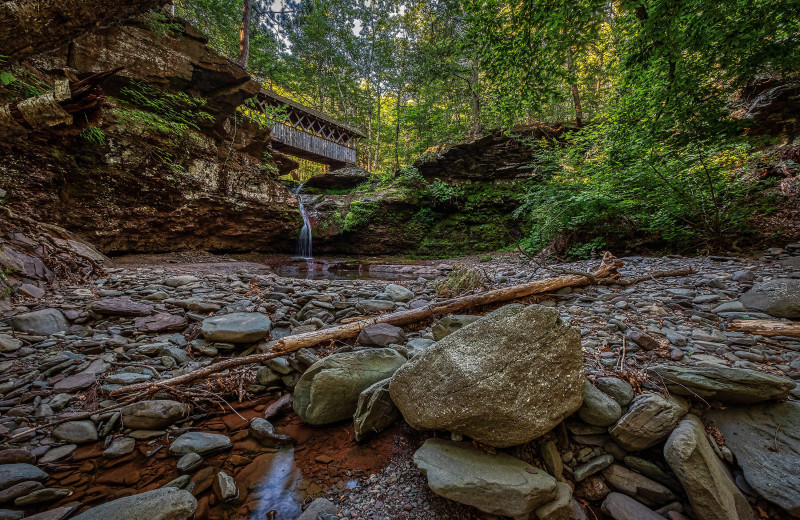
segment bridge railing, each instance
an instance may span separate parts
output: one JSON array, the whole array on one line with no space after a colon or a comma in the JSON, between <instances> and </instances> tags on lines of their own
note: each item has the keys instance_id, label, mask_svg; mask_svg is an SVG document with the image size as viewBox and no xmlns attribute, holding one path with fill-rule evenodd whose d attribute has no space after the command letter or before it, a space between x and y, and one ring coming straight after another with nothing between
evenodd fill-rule
<instances>
[{"instance_id":1,"label":"bridge railing","mask_svg":"<svg viewBox=\"0 0 800 520\"><path fill-rule=\"evenodd\" d=\"M272 128L273 140L278 142L285 146L305 151L313 155L324 157L333 161L351 164L355 164L356 160L356 149L345 146L312 134L303 130L299 130L284 124L274 124Z\"/></svg>"}]
</instances>

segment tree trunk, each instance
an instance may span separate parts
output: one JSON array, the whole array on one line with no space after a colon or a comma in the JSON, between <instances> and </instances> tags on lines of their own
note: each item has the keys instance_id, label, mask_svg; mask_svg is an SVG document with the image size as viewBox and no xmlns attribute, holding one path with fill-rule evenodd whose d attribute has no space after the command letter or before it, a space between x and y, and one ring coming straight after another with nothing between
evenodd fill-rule
<instances>
[{"instance_id":1,"label":"tree trunk","mask_svg":"<svg viewBox=\"0 0 800 520\"><path fill-rule=\"evenodd\" d=\"M800 322L761 320L734 320L729 328L733 331L747 332L764 336L777 336L800 337Z\"/></svg>"},{"instance_id":2,"label":"tree trunk","mask_svg":"<svg viewBox=\"0 0 800 520\"><path fill-rule=\"evenodd\" d=\"M238 62L243 68L247 68L249 59L250 43L250 31L252 11L252 0L244 0L242 20L240 30L240 46Z\"/></svg>"}]
</instances>

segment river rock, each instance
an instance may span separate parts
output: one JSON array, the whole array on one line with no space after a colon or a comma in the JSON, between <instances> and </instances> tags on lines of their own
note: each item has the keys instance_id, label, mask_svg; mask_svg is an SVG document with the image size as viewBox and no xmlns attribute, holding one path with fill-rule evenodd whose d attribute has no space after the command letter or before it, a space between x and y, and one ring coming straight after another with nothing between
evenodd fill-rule
<instances>
[{"instance_id":1,"label":"river rock","mask_svg":"<svg viewBox=\"0 0 800 520\"><path fill-rule=\"evenodd\" d=\"M757 283L747 292L740 297L740 301L749 309L762 312L776 317L793 319L800 318L800 279L777 279L770 281Z\"/></svg>"},{"instance_id":2,"label":"river rock","mask_svg":"<svg viewBox=\"0 0 800 520\"><path fill-rule=\"evenodd\" d=\"M163 282L165 286L176 288L193 283L201 281L200 279L193 275L178 275L167 277Z\"/></svg>"},{"instance_id":3,"label":"river rock","mask_svg":"<svg viewBox=\"0 0 800 520\"><path fill-rule=\"evenodd\" d=\"M55 384L53 389L54 393L71 393L88 388L96 383L96 374L87 371L65 378Z\"/></svg>"},{"instance_id":4,"label":"river rock","mask_svg":"<svg viewBox=\"0 0 800 520\"><path fill-rule=\"evenodd\" d=\"M360 300L355 306L357 311L363 314L371 314L390 311L394 310L396 306L395 302L383 300Z\"/></svg>"},{"instance_id":5,"label":"river rock","mask_svg":"<svg viewBox=\"0 0 800 520\"><path fill-rule=\"evenodd\" d=\"M616 490L634 498L646 505L658 507L676 499L672 491L666 487L644 476L618 464L613 464L602 470L602 474L608 484Z\"/></svg>"},{"instance_id":6,"label":"river rock","mask_svg":"<svg viewBox=\"0 0 800 520\"><path fill-rule=\"evenodd\" d=\"M22 482L31 481L44 481L49 478L48 474L37 467L26 463L18 463L14 464L4 464L0 465L0 490L4 490Z\"/></svg>"},{"instance_id":7,"label":"river rock","mask_svg":"<svg viewBox=\"0 0 800 520\"><path fill-rule=\"evenodd\" d=\"M71 421L60 424L54 427L51 434L57 439L70 443L77 444L82 444L92 442L98 440L98 433L95 425L92 421L86 420L80 420L76 421Z\"/></svg>"},{"instance_id":8,"label":"river rock","mask_svg":"<svg viewBox=\"0 0 800 520\"><path fill-rule=\"evenodd\" d=\"M72 520L184 520L193 516L197 508L197 500L187 491L178 489L171 488L162 488L122 498L94 507L79 515L75 516Z\"/></svg>"},{"instance_id":9,"label":"river rock","mask_svg":"<svg viewBox=\"0 0 800 520\"><path fill-rule=\"evenodd\" d=\"M0 353L14 352L15 351L22 347L22 341L11 336L3 334L0 334Z\"/></svg>"},{"instance_id":10,"label":"river rock","mask_svg":"<svg viewBox=\"0 0 800 520\"><path fill-rule=\"evenodd\" d=\"M579 409L578 414L581 419L588 424L596 426L608 426L615 423L622 415L620 404L597 388L588 381L586 381L584 387L584 398L583 403Z\"/></svg>"},{"instance_id":11,"label":"river rock","mask_svg":"<svg viewBox=\"0 0 800 520\"><path fill-rule=\"evenodd\" d=\"M628 411L609 431L617 443L628 451L639 451L650 447L667 438L688 410L688 404L683 398L674 396L668 398L656 393L643 393L635 398Z\"/></svg>"},{"instance_id":12,"label":"river rock","mask_svg":"<svg viewBox=\"0 0 800 520\"><path fill-rule=\"evenodd\" d=\"M722 366L691 366L661 365L650 368L648 372L657 380L663 382L671 393L684 396L698 396L707 400L716 400L728 404L751 404L769 400L782 400L787 398L791 389L797 385L794 381L774 375L747 369L729 368Z\"/></svg>"},{"instance_id":13,"label":"river rock","mask_svg":"<svg viewBox=\"0 0 800 520\"><path fill-rule=\"evenodd\" d=\"M322 514L333 515L337 515L339 511L337 506L327 499L323 498L317 498L309 504L308 508L296 519L299 520L317 520Z\"/></svg>"},{"instance_id":14,"label":"river rock","mask_svg":"<svg viewBox=\"0 0 800 520\"><path fill-rule=\"evenodd\" d=\"M232 447L232 441L225 435L202 432L188 432L181 435L172 442L169 449L170 454L175 455L182 455L188 453L197 453L201 455L208 453L216 452L226 450Z\"/></svg>"},{"instance_id":15,"label":"river rock","mask_svg":"<svg viewBox=\"0 0 800 520\"><path fill-rule=\"evenodd\" d=\"M69 323L60 310L52 308L21 314L13 317L11 321L14 329L18 331L27 332L32 334L46 336L66 331L69 327Z\"/></svg>"},{"instance_id":16,"label":"river rock","mask_svg":"<svg viewBox=\"0 0 800 520\"><path fill-rule=\"evenodd\" d=\"M406 342L406 336L402 328L386 323L378 323L365 326L358 335L358 340L360 344L368 346L374 346L385 347L391 344L401 344Z\"/></svg>"},{"instance_id":17,"label":"river rock","mask_svg":"<svg viewBox=\"0 0 800 520\"><path fill-rule=\"evenodd\" d=\"M168 331L181 330L187 326L188 322L187 317L174 314L166 313L158 313L154 315L136 318L134 323L136 327L140 332L151 333Z\"/></svg>"},{"instance_id":18,"label":"river rock","mask_svg":"<svg viewBox=\"0 0 800 520\"><path fill-rule=\"evenodd\" d=\"M432 332L433 336L436 341L440 340L450 334L461 328L474 322L481 318L481 316L463 315L450 315L452 316L447 316L438 321L432 328Z\"/></svg>"},{"instance_id":19,"label":"river rock","mask_svg":"<svg viewBox=\"0 0 800 520\"><path fill-rule=\"evenodd\" d=\"M354 429L354 437L356 441L360 441L370 434L379 432L391 425L400 417L400 413L390 397L389 388L391 377L372 385L360 393L358 400L356 410L353 417Z\"/></svg>"},{"instance_id":20,"label":"river rock","mask_svg":"<svg viewBox=\"0 0 800 520\"><path fill-rule=\"evenodd\" d=\"M622 379L615 377L601 377L596 379L597 389L598 389L613 399L622 407L629 405L635 396L634 389L630 383Z\"/></svg>"},{"instance_id":21,"label":"river rock","mask_svg":"<svg viewBox=\"0 0 800 520\"><path fill-rule=\"evenodd\" d=\"M664 517L658 514L641 503L632 498L620 493L612 492L606 497L601 506L602 512L608 515L615 520L664 520Z\"/></svg>"},{"instance_id":22,"label":"river rock","mask_svg":"<svg viewBox=\"0 0 800 520\"><path fill-rule=\"evenodd\" d=\"M202 321L201 331L206 340L235 343L249 343L259 341L267 336L271 328L271 320L266 315L258 313L237 312L208 318Z\"/></svg>"},{"instance_id":23,"label":"river rock","mask_svg":"<svg viewBox=\"0 0 800 520\"><path fill-rule=\"evenodd\" d=\"M546 433L580 407L583 398L584 376L579 330L562 322L556 309L535 305L508 305L449 335L410 361L395 374L390 385L391 397L408 423L416 429L444 430L467 435L480 442L499 447L506 447L525 443Z\"/></svg>"},{"instance_id":24,"label":"river rock","mask_svg":"<svg viewBox=\"0 0 800 520\"><path fill-rule=\"evenodd\" d=\"M414 299L415 295L413 291L410 290L405 287L395 284L390 284L385 287L384 291L389 298L393 301L398 302L408 302Z\"/></svg>"},{"instance_id":25,"label":"river rock","mask_svg":"<svg viewBox=\"0 0 800 520\"><path fill-rule=\"evenodd\" d=\"M119 437L114 439L110 446L104 450L103 455L109 458L118 458L129 454L133 452L135 448L135 439L128 437Z\"/></svg>"},{"instance_id":26,"label":"river rock","mask_svg":"<svg viewBox=\"0 0 800 520\"><path fill-rule=\"evenodd\" d=\"M352 418L356 410L359 394L373 384L390 377L406 362L405 358L394 349L380 348L334 354L319 361L310 367L301 377L294 390L293 408L305 423L321 426Z\"/></svg>"},{"instance_id":27,"label":"river rock","mask_svg":"<svg viewBox=\"0 0 800 520\"><path fill-rule=\"evenodd\" d=\"M271 423L265 419L256 417L249 422L249 431L251 435L259 441L262 445L272 447L283 445L290 444L294 441L290 436L277 433Z\"/></svg>"},{"instance_id":28,"label":"river rock","mask_svg":"<svg viewBox=\"0 0 800 520\"><path fill-rule=\"evenodd\" d=\"M573 507L572 504L572 488L567 484L563 482L557 482L557 495L555 499L541 506L535 510L537 520L572 520Z\"/></svg>"},{"instance_id":29,"label":"river rock","mask_svg":"<svg viewBox=\"0 0 800 520\"><path fill-rule=\"evenodd\" d=\"M434 438L427 440L414 455L414 462L428 479L429 486L433 492L448 499L475 507L487 513L505 516L522 516L555 499L557 495L556 480L545 472L507 454L499 453L494 455L481 452L467 442L455 442Z\"/></svg>"},{"instance_id":30,"label":"river rock","mask_svg":"<svg viewBox=\"0 0 800 520\"><path fill-rule=\"evenodd\" d=\"M664 455L668 463L682 485L698 518L705 520L753 520L754 516L747 500L731 479L724 466L707 440L704 426L696 416L689 414L680 423L669 437L664 447Z\"/></svg>"},{"instance_id":31,"label":"river rock","mask_svg":"<svg viewBox=\"0 0 800 520\"><path fill-rule=\"evenodd\" d=\"M97 314L130 317L151 315L154 311L153 305L147 303L134 301L128 295L123 297L103 298L94 302L89 306L89 310Z\"/></svg>"},{"instance_id":32,"label":"river rock","mask_svg":"<svg viewBox=\"0 0 800 520\"><path fill-rule=\"evenodd\" d=\"M7 488L7 489L0 491L0 504L6 504L12 502L17 498L27 495L37 490L44 488L44 486L41 482L33 481L24 481Z\"/></svg>"},{"instance_id":33,"label":"river rock","mask_svg":"<svg viewBox=\"0 0 800 520\"><path fill-rule=\"evenodd\" d=\"M759 495L783 508L795 517L800 517L800 430L800 402L785 402L766 405L728 408L724 410L713 410L704 414L707 424L718 427L724 436L726 446L732 451L743 471L745 480Z\"/></svg>"},{"instance_id":34,"label":"river rock","mask_svg":"<svg viewBox=\"0 0 800 520\"><path fill-rule=\"evenodd\" d=\"M121 409L121 413L123 425L128 428L147 430L156 430L164 428L171 425L190 414L191 408L187 405L176 401L168 400L151 400L134 403L126 406Z\"/></svg>"}]
</instances>

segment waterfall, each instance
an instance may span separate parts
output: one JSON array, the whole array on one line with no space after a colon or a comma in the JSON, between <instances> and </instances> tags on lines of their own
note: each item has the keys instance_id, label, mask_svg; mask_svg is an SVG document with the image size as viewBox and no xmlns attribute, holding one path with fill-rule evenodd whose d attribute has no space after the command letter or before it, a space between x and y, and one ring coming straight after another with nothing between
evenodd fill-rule
<instances>
[{"instance_id":1,"label":"waterfall","mask_svg":"<svg viewBox=\"0 0 800 520\"><path fill-rule=\"evenodd\" d=\"M303 220L303 226L300 232L297 243L297 253L300 257L308 259L312 258L312 232L309 217L304 205L300 193L304 184L300 184L294 192L298 199L299 211Z\"/></svg>"}]
</instances>

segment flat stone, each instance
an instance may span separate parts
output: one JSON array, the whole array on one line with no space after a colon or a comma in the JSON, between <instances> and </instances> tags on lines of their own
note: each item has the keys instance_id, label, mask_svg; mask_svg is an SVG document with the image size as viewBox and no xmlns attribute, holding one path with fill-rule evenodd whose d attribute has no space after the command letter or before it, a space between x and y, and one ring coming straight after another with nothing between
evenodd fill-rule
<instances>
[{"instance_id":1,"label":"flat stone","mask_svg":"<svg viewBox=\"0 0 800 520\"><path fill-rule=\"evenodd\" d=\"M77 444L84 444L98 440L98 433L95 425L92 421L86 420L80 420L76 421L71 421L60 424L54 427L51 434L57 439L67 442Z\"/></svg>"},{"instance_id":2,"label":"flat stone","mask_svg":"<svg viewBox=\"0 0 800 520\"><path fill-rule=\"evenodd\" d=\"M731 479L726 469L707 440L704 426L696 416L688 414L671 434L664 447L664 455L668 463L683 487L698 518L705 520L753 520L754 516L747 500Z\"/></svg>"},{"instance_id":3,"label":"flat stone","mask_svg":"<svg viewBox=\"0 0 800 520\"><path fill-rule=\"evenodd\" d=\"M73 393L90 387L96 383L96 377L95 373L89 372L82 372L63 379L55 384L53 388L54 393Z\"/></svg>"},{"instance_id":4,"label":"flat stone","mask_svg":"<svg viewBox=\"0 0 800 520\"><path fill-rule=\"evenodd\" d=\"M718 427L724 436L725 444L733 453L744 474L747 483L762 497L776 504L796 517L800 517L800 471L800 402L785 402L766 405L739 407L731 407L724 410L711 410L704 415L708 425Z\"/></svg>"},{"instance_id":5,"label":"flat stone","mask_svg":"<svg viewBox=\"0 0 800 520\"><path fill-rule=\"evenodd\" d=\"M128 372L122 372L108 375L105 379L105 384L127 385L145 382L152 379L152 375L148 374Z\"/></svg>"},{"instance_id":6,"label":"flat stone","mask_svg":"<svg viewBox=\"0 0 800 520\"><path fill-rule=\"evenodd\" d=\"M628 451L641 451L654 445L667 438L681 419L688 411L688 404L683 398L674 396L667 398L660 394L650 393L643 393L635 398L626 414L613 426L609 430L613 438L620 446Z\"/></svg>"},{"instance_id":7,"label":"flat stone","mask_svg":"<svg viewBox=\"0 0 800 520\"><path fill-rule=\"evenodd\" d=\"M198 467L203 461L202 456L194 452L190 452L182 456L178 461L176 466L179 472L183 473L187 473Z\"/></svg>"},{"instance_id":8,"label":"flat stone","mask_svg":"<svg viewBox=\"0 0 800 520\"><path fill-rule=\"evenodd\" d=\"M36 504L51 502L71 495L73 493L66 489L46 488L45 488L34 491L27 495L15 499L14 504L19 507L24 507Z\"/></svg>"},{"instance_id":9,"label":"flat stone","mask_svg":"<svg viewBox=\"0 0 800 520\"><path fill-rule=\"evenodd\" d=\"M355 306L357 311L363 314L372 314L382 312L391 311L395 309L396 305L393 301L377 300L360 300Z\"/></svg>"},{"instance_id":10,"label":"flat stone","mask_svg":"<svg viewBox=\"0 0 800 520\"><path fill-rule=\"evenodd\" d=\"M585 422L591 425L600 426L608 426L615 423L622 415L620 404L597 388L588 381L586 381L585 386L583 403L578 411L579 417Z\"/></svg>"},{"instance_id":11,"label":"flat stone","mask_svg":"<svg viewBox=\"0 0 800 520\"><path fill-rule=\"evenodd\" d=\"M114 439L109 447L104 450L103 455L109 458L118 458L134 452L136 440L130 437L119 437Z\"/></svg>"},{"instance_id":12,"label":"flat stone","mask_svg":"<svg viewBox=\"0 0 800 520\"><path fill-rule=\"evenodd\" d=\"M22 347L23 343L22 341L11 336L3 334L0 334L0 352L4 353L17 351L18 349Z\"/></svg>"},{"instance_id":13,"label":"flat stone","mask_svg":"<svg viewBox=\"0 0 800 520\"><path fill-rule=\"evenodd\" d=\"M360 393L358 400L356 410L353 416L354 434L355 440L360 442L370 434L379 432L390 426L400 418L400 412L394 404L389 393L390 377L372 385Z\"/></svg>"},{"instance_id":14,"label":"flat stone","mask_svg":"<svg viewBox=\"0 0 800 520\"><path fill-rule=\"evenodd\" d=\"M231 440L225 435L201 432L188 432L181 435L172 442L169 449L170 454L175 455L181 455L192 452L197 453L202 455L208 453L226 450L232 447Z\"/></svg>"},{"instance_id":15,"label":"flat stone","mask_svg":"<svg viewBox=\"0 0 800 520\"><path fill-rule=\"evenodd\" d=\"M632 498L620 493L610 493L605 499L601 506L602 512L608 515L615 520L664 520L664 517L658 514L644 505Z\"/></svg>"},{"instance_id":16,"label":"flat stone","mask_svg":"<svg viewBox=\"0 0 800 520\"><path fill-rule=\"evenodd\" d=\"M414 455L414 462L428 479L429 486L434 493L454 501L472 506L487 513L508 516L522 516L557 498L557 488L555 479L542 470L504 453L492 454L480 452L467 442L455 442L438 439L428 439Z\"/></svg>"},{"instance_id":17,"label":"flat stone","mask_svg":"<svg viewBox=\"0 0 800 520\"><path fill-rule=\"evenodd\" d=\"M259 341L267 336L271 328L271 320L265 314L255 313L238 312L207 318L202 322L201 331L205 339L212 341L239 343L249 343Z\"/></svg>"},{"instance_id":18,"label":"flat stone","mask_svg":"<svg viewBox=\"0 0 800 520\"><path fill-rule=\"evenodd\" d=\"M26 520L63 520L69 516L78 506L76 504L55 508L50 510L25 517Z\"/></svg>"},{"instance_id":19,"label":"flat stone","mask_svg":"<svg viewBox=\"0 0 800 520\"><path fill-rule=\"evenodd\" d=\"M669 502L676 500L676 497L672 491L663 485L647 478L644 476L618 464L613 464L602 470L603 476L608 484L617 491L621 492L634 498L646 505L652 507L659 507Z\"/></svg>"},{"instance_id":20,"label":"flat stone","mask_svg":"<svg viewBox=\"0 0 800 520\"><path fill-rule=\"evenodd\" d=\"M173 424L189 415L191 410L187 405L176 401L168 400L152 400L148 401L142 401L125 406L121 410L121 416L123 424L126 428L130 428L144 430L159 430Z\"/></svg>"},{"instance_id":21,"label":"flat stone","mask_svg":"<svg viewBox=\"0 0 800 520\"><path fill-rule=\"evenodd\" d=\"M50 449L42 456L40 457L38 462L41 464L46 464L60 460L65 458L72 454L77 448L77 444L65 444L67 445L57 446Z\"/></svg>"},{"instance_id":22,"label":"flat stone","mask_svg":"<svg viewBox=\"0 0 800 520\"><path fill-rule=\"evenodd\" d=\"M671 393L689 397L699 397L709 400L715 400L728 404L751 404L771 400L782 400L788 398L790 390L796 386L795 382L789 379L753 370L732 368L720 366L691 366L662 365L652 367L647 371L657 380L663 382Z\"/></svg>"},{"instance_id":23,"label":"flat stone","mask_svg":"<svg viewBox=\"0 0 800 520\"><path fill-rule=\"evenodd\" d=\"M154 308L152 304L135 301L131 298L127 296L121 296L123 297L103 298L93 302L88 309L97 314L128 317L143 316L147 316L153 314Z\"/></svg>"},{"instance_id":24,"label":"flat stone","mask_svg":"<svg viewBox=\"0 0 800 520\"><path fill-rule=\"evenodd\" d=\"M164 280L163 284L169 287L177 288L182 286L201 281L200 278L193 275L177 275L168 277Z\"/></svg>"},{"instance_id":25,"label":"flat stone","mask_svg":"<svg viewBox=\"0 0 800 520\"><path fill-rule=\"evenodd\" d=\"M41 482L33 481L24 481L9 487L7 489L0 491L0 504L6 504L12 502L17 498L30 494L32 492L43 488L44 486Z\"/></svg>"},{"instance_id":26,"label":"flat stone","mask_svg":"<svg viewBox=\"0 0 800 520\"><path fill-rule=\"evenodd\" d=\"M162 488L135 495L125 497L94 507L79 515L75 516L72 520L186 520L193 516L197 508L197 501L188 491L171 488Z\"/></svg>"},{"instance_id":27,"label":"flat stone","mask_svg":"<svg viewBox=\"0 0 800 520\"><path fill-rule=\"evenodd\" d=\"M295 411L306 423L319 426L333 423L347 419L351 419L356 411L359 395L372 384L390 377L406 362L405 358L393 349L379 348L334 354L323 359L313 365L304 373L295 387L293 406Z\"/></svg>"},{"instance_id":28,"label":"flat stone","mask_svg":"<svg viewBox=\"0 0 800 520\"><path fill-rule=\"evenodd\" d=\"M37 467L26 463L19 463L15 464L4 464L0 465L0 490L4 490L14 485L27 481L44 481L49 478L48 474Z\"/></svg>"},{"instance_id":29,"label":"flat stone","mask_svg":"<svg viewBox=\"0 0 800 520\"><path fill-rule=\"evenodd\" d=\"M36 335L47 336L65 331L69 328L69 324L61 311L57 309L51 308L22 314L13 317L11 321L13 328L18 331L31 333Z\"/></svg>"},{"instance_id":30,"label":"flat stone","mask_svg":"<svg viewBox=\"0 0 800 520\"><path fill-rule=\"evenodd\" d=\"M218 498L223 501L228 501L238 497L238 491L234 478L222 471L217 473L217 474L213 484L214 491Z\"/></svg>"},{"instance_id":31,"label":"flat stone","mask_svg":"<svg viewBox=\"0 0 800 520\"><path fill-rule=\"evenodd\" d=\"M757 283L747 292L741 296L740 300L748 309L763 312L775 317L793 319L800 318L800 279L777 279L770 281Z\"/></svg>"},{"instance_id":32,"label":"flat stone","mask_svg":"<svg viewBox=\"0 0 800 520\"><path fill-rule=\"evenodd\" d=\"M573 471L573 476L576 482L579 482L599 472L614 462L614 457L609 454L605 454L588 461L585 463L577 467Z\"/></svg>"},{"instance_id":33,"label":"flat stone","mask_svg":"<svg viewBox=\"0 0 800 520\"><path fill-rule=\"evenodd\" d=\"M391 344L401 344L406 342L406 336L402 328L386 323L378 323L365 326L358 335L358 340L360 344L368 346L374 346L385 347Z\"/></svg>"},{"instance_id":34,"label":"flat stone","mask_svg":"<svg viewBox=\"0 0 800 520\"><path fill-rule=\"evenodd\" d=\"M476 321L482 317L480 316L466 315L449 315L451 316L446 316L437 322L432 328L432 332L434 340L438 341L459 329Z\"/></svg>"},{"instance_id":35,"label":"flat stone","mask_svg":"<svg viewBox=\"0 0 800 520\"><path fill-rule=\"evenodd\" d=\"M146 333L151 333L182 330L188 325L188 319L184 316L167 313L158 313L151 316L137 317L134 322L135 327L141 332Z\"/></svg>"},{"instance_id":36,"label":"flat stone","mask_svg":"<svg viewBox=\"0 0 800 520\"><path fill-rule=\"evenodd\" d=\"M517 304L503 307L454 332L412 359L397 371L390 385L390 395L408 424L417 429L443 430L466 435L479 442L499 447L506 447L526 443L546 433L579 408L583 400L584 374L579 330L562 322L556 309L536 305L524 306Z\"/></svg>"}]
</instances>

